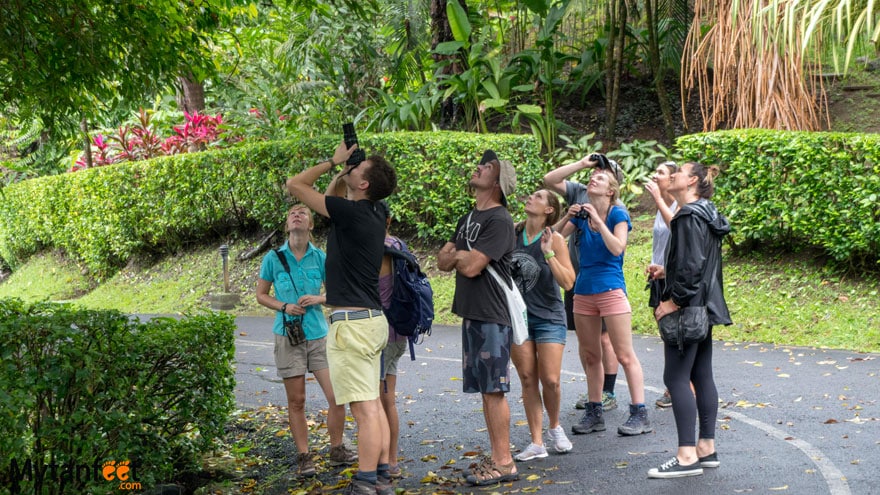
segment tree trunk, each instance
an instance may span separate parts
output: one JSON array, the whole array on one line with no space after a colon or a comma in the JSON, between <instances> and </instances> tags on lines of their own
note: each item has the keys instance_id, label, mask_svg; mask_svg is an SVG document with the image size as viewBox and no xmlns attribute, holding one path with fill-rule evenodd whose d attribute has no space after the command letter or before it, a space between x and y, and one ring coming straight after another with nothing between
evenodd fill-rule
<instances>
[{"instance_id":1,"label":"tree trunk","mask_svg":"<svg viewBox=\"0 0 880 495\"><path fill-rule=\"evenodd\" d=\"M664 127L667 138L671 144L674 140L675 136L670 103L665 87L664 80L665 73L661 67L658 36L656 20L656 0L649 0L645 2L645 8L648 28L649 54L649 64L654 77L655 88L657 96L664 122Z\"/></svg>"},{"instance_id":2,"label":"tree trunk","mask_svg":"<svg viewBox=\"0 0 880 495\"><path fill-rule=\"evenodd\" d=\"M610 82L610 85L606 84L606 103L607 119L606 124L608 137L614 137L615 131L620 85L623 69L623 58L625 43L625 32L627 21L627 8L624 0L615 1L611 8L612 13L609 20L610 32L609 36L610 58L606 58L606 70L611 69L606 77L606 81Z\"/></svg>"},{"instance_id":3,"label":"tree trunk","mask_svg":"<svg viewBox=\"0 0 880 495\"><path fill-rule=\"evenodd\" d=\"M88 126L87 119L82 118L80 127L82 132L85 138L84 155L86 166L88 168L92 168L93 164L91 148L91 139L88 133Z\"/></svg>"},{"instance_id":4,"label":"tree trunk","mask_svg":"<svg viewBox=\"0 0 880 495\"><path fill-rule=\"evenodd\" d=\"M204 87L203 82L196 81L195 76L189 72L187 75L177 77L182 91L178 94L178 105L181 110L191 115L204 112L205 108ZM201 148L195 144L189 144L189 152L201 151L205 148L203 144Z\"/></svg>"},{"instance_id":5,"label":"tree trunk","mask_svg":"<svg viewBox=\"0 0 880 495\"><path fill-rule=\"evenodd\" d=\"M432 36L431 49L433 50L440 43L454 40L453 36L446 12L447 4L447 0L431 0L430 12L431 18L431 32ZM442 100L440 107L440 127L454 123L456 116L456 108L453 98L452 97ZM443 67L443 74L453 74L460 71L458 64L451 64ZM432 58L438 63L448 58L434 54ZM467 11L467 7L466 0L458 0L460 5Z\"/></svg>"}]
</instances>

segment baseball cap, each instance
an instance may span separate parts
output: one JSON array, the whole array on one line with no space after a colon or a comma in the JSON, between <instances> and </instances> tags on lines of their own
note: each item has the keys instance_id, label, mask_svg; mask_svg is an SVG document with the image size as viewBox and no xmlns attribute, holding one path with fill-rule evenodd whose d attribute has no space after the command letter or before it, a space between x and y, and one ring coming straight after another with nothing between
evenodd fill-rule
<instances>
[{"instance_id":1,"label":"baseball cap","mask_svg":"<svg viewBox=\"0 0 880 495\"><path fill-rule=\"evenodd\" d=\"M497 154L491 148L484 151L480 163L482 165L492 161L496 161L500 164L499 169L499 176L498 180L502 192L501 201L502 205L506 207L507 203L506 196L514 193L516 186L516 171L510 162L506 160L498 160Z\"/></svg>"}]
</instances>

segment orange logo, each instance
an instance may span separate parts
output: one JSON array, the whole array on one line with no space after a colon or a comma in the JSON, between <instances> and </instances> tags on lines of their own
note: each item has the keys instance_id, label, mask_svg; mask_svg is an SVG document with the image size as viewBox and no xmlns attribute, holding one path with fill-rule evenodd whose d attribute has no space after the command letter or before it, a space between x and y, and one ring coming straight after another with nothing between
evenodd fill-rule
<instances>
[{"instance_id":1,"label":"orange logo","mask_svg":"<svg viewBox=\"0 0 880 495\"><path fill-rule=\"evenodd\" d=\"M122 490L130 490L141 489L141 483L137 482L127 482L129 478L131 469L129 460L118 461L112 460L104 462L102 466L102 474L105 480L109 481L120 480L119 489Z\"/></svg>"}]
</instances>

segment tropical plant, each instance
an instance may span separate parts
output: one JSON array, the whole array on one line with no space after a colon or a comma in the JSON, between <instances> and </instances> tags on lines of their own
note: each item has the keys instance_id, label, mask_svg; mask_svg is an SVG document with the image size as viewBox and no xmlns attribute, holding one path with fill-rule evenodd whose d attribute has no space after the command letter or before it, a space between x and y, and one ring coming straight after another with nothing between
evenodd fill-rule
<instances>
[{"instance_id":1,"label":"tropical plant","mask_svg":"<svg viewBox=\"0 0 880 495\"><path fill-rule=\"evenodd\" d=\"M453 98L461 106L464 116L464 124L466 129L484 133L488 131L484 114L487 110L494 109L502 113L510 98L510 76L502 70L500 57L502 52L502 47L497 37L492 34L490 29L484 29L474 33L466 11L455 1L447 3L447 14L455 40L438 44L432 52L445 57L438 65L438 71L435 75L438 84L444 91L444 98ZM448 64L458 64L463 70L447 72L443 70ZM476 41L471 40L472 36L477 37Z\"/></svg>"},{"instance_id":2,"label":"tropical plant","mask_svg":"<svg viewBox=\"0 0 880 495\"><path fill-rule=\"evenodd\" d=\"M643 193L643 185L651 178L659 159L666 159L666 150L658 149L658 143L653 140L646 141L634 140L621 143L618 149L609 152L605 155L615 160L621 167L624 173L624 184L620 185L620 197L624 204L633 205L634 201Z\"/></svg>"},{"instance_id":3,"label":"tropical plant","mask_svg":"<svg viewBox=\"0 0 880 495\"><path fill-rule=\"evenodd\" d=\"M576 140L566 135L560 135L558 138L566 143L564 145L554 150L551 156L552 162L556 165L563 165L570 162L578 160L593 153L599 152L603 146L601 141L590 142L595 138L595 133L590 133L582 136Z\"/></svg>"},{"instance_id":4,"label":"tropical plant","mask_svg":"<svg viewBox=\"0 0 880 495\"><path fill-rule=\"evenodd\" d=\"M534 105L517 105L518 113L525 115L531 122L533 132L541 141L548 153L556 148L557 128L555 113L554 93L559 92L564 85L562 74L565 64L576 59L556 48L559 29L570 4L570 0L531 0L525 4L535 17L536 32L534 48L526 49L514 56L510 63L512 67L521 64L525 70L519 72L527 74L527 81L520 80L514 89L524 90L528 93L537 93L543 109Z\"/></svg>"}]
</instances>

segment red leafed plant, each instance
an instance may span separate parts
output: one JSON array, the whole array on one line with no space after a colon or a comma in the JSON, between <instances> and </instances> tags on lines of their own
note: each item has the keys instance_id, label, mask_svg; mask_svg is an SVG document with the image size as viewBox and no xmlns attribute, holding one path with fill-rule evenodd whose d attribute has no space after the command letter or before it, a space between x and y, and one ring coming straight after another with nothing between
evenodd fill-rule
<instances>
[{"instance_id":1,"label":"red leafed plant","mask_svg":"<svg viewBox=\"0 0 880 495\"><path fill-rule=\"evenodd\" d=\"M222 115L210 116L196 112L192 114L184 112L185 122L182 126L174 126L172 136L162 139L151 121L151 114L141 107L135 125L120 126L114 135L108 136L106 141L103 135L99 134L94 138L93 155L93 166L101 166L122 161L137 161L153 158L157 156L168 155L204 150L208 147L223 146L224 130L222 126ZM72 172L87 168L85 161L81 156L71 169Z\"/></svg>"}]
</instances>

